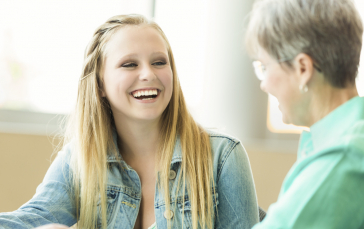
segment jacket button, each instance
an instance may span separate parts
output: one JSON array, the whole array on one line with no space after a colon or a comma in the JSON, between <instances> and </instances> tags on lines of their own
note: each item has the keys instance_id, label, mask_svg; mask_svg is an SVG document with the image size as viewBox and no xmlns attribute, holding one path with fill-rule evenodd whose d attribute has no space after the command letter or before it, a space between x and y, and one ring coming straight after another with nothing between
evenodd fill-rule
<instances>
[{"instance_id":1,"label":"jacket button","mask_svg":"<svg viewBox=\"0 0 364 229\"><path fill-rule=\"evenodd\" d=\"M170 181L171 180L175 179L176 175L176 172L174 170L170 170L169 177Z\"/></svg>"},{"instance_id":2,"label":"jacket button","mask_svg":"<svg viewBox=\"0 0 364 229\"><path fill-rule=\"evenodd\" d=\"M169 210L166 210L164 213L164 217L168 220L172 218L174 214L173 211Z\"/></svg>"}]
</instances>

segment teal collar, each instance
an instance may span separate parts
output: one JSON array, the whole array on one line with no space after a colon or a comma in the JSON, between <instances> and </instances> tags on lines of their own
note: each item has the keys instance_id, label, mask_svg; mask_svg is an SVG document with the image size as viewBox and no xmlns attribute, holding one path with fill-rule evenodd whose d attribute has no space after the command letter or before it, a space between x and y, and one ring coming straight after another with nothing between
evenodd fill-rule
<instances>
[{"instance_id":1,"label":"teal collar","mask_svg":"<svg viewBox=\"0 0 364 229\"><path fill-rule=\"evenodd\" d=\"M345 103L341 105L322 119L311 126L310 131L304 131L301 136L299 148L299 156L304 151L318 152L323 150L326 148L330 148L342 143L341 135L342 136L359 120L364 119L364 98L362 97L356 96Z\"/></svg>"}]
</instances>

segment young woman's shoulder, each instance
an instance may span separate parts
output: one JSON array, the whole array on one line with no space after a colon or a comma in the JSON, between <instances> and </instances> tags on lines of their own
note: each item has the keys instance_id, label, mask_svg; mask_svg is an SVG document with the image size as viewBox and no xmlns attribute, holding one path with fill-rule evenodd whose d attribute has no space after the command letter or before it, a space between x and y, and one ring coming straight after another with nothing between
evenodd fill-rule
<instances>
[{"instance_id":1,"label":"young woman's shoulder","mask_svg":"<svg viewBox=\"0 0 364 229\"><path fill-rule=\"evenodd\" d=\"M75 143L74 141L70 141L70 142L66 144L62 147L60 151L58 151L55 155L55 161L61 164L65 165L69 165L70 164L72 153L73 155L76 151L75 147Z\"/></svg>"},{"instance_id":2,"label":"young woman's shoulder","mask_svg":"<svg viewBox=\"0 0 364 229\"><path fill-rule=\"evenodd\" d=\"M213 165L213 172L216 191L218 198L218 204L219 220L217 220L217 228L251 228L254 224L258 222L258 212L256 194L252 173L247 153L239 140L235 137L223 133L207 130L210 137ZM223 214L227 212L229 214Z\"/></svg>"},{"instance_id":3,"label":"young woman's shoulder","mask_svg":"<svg viewBox=\"0 0 364 229\"><path fill-rule=\"evenodd\" d=\"M217 130L206 129L206 131L210 137L210 141L215 142L225 143L230 144L239 144L240 142L240 140L235 137L232 136L221 132L215 131Z\"/></svg>"},{"instance_id":4,"label":"young woman's shoulder","mask_svg":"<svg viewBox=\"0 0 364 229\"><path fill-rule=\"evenodd\" d=\"M218 180L220 175L223 170L233 170L246 167L250 171L250 165L248 157L246 152L240 140L235 137L216 131L206 130L210 137L211 151L212 150L214 171L216 171L217 178Z\"/></svg>"},{"instance_id":5,"label":"young woman's shoulder","mask_svg":"<svg viewBox=\"0 0 364 229\"><path fill-rule=\"evenodd\" d=\"M211 147L214 154L228 154L237 147L243 149L242 145L240 140L235 137L232 136L224 133L218 132L214 130L206 130L210 138Z\"/></svg>"}]
</instances>

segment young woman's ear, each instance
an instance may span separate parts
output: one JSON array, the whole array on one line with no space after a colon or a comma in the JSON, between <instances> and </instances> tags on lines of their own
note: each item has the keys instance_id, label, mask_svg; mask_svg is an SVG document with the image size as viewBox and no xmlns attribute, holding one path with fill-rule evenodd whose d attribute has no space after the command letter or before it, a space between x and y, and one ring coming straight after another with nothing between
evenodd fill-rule
<instances>
[{"instance_id":1,"label":"young woman's ear","mask_svg":"<svg viewBox=\"0 0 364 229\"><path fill-rule=\"evenodd\" d=\"M304 53L301 53L296 56L294 63L296 70L296 74L299 78L300 85L307 85L308 83L311 79L313 75L314 71L314 63L311 57L308 55Z\"/></svg>"}]
</instances>

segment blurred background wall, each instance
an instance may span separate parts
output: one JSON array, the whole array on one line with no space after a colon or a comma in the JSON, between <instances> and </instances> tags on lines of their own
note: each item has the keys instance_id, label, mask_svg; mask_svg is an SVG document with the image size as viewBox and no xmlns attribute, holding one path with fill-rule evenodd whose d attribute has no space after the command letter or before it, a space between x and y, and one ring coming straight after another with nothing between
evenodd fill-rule
<instances>
[{"instance_id":1,"label":"blurred background wall","mask_svg":"<svg viewBox=\"0 0 364 229\"><path fill-rule=\"evenodd\" d=\"M41 182L51 162L51 156L53 152L53 144L50 138L46 136L33 135L15 134L0 133L0 212L6 212L15 210L28 201L35 193L36 188Z\"/></svg>"}]
</instances>

